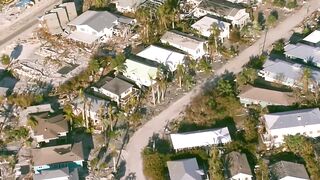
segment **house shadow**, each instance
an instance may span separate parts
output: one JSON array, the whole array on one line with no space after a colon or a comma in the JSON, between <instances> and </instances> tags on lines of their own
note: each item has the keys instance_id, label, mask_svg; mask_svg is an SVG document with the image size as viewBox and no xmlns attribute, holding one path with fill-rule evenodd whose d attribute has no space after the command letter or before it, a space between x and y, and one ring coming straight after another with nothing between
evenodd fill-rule
<instances>
[{"instance_id":1,"label":"house shadow","mask_svg":"<svg viewBox=\"0 0 320 180\"><path fill-rule=\"evenodd\" d=\"M88 133L87 133L85 128L78 128L72 133L71 138L72 143L75 143L82 142L84 158L86 160L88 160L89 155L91 151L94 147L93 138L92 139L92 134Z\"/></svg>"},{"instance_id":2,"label":"house shadow","mask_svg":"<svg viewBox=\"0 0 320 180\"><path fill-rule=\"evenodd\" d=\"M273 164L280 161L287 161L301 164L305 164L305 162L302 157L300 157L296 155L292 152L279 152L281 153L273 154L269 157L270 163L271 164Z\"/></svg>"}]
</instances>

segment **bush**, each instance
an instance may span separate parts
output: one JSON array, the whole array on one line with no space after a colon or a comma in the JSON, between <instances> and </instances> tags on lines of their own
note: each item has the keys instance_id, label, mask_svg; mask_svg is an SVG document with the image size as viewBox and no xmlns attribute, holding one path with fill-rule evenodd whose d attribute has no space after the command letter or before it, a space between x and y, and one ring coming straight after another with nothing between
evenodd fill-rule
<instances>
[{"instance_id":1,"label":"bush","mask_svg":"<svg viewBox=\"0 0 320 180\"><path fill-rule=\"evenodd\" d=\"M153 180L161 180L166 179L165 176L167 174L166 163L167 159L168 161L168 157L165 155L161 154L157 152L152 152L148 149L145 149L143 152L143 168L144 174L148 177Z\"/></svg>"},{"instance_id":2,"label":"bush","mask_svg":"<svg viewBox=\"0 0 320 180\"><path fill-rule=\"evenodd\" d=\"M8 55L4 54L3 54L1 58L1 63L4 65L9 65L10 63L10 57Z\"/></svg>"},{"instance_id":3,"label":"bush","mask_svg":"<svg viewBox=\"0 0 320 180\"><path fill-rule=\"evenodd\" d=\"M273 0L273 5L280 7L284 7L286 4L286 0Z\"/></svg>"},{"instance_id":4,"label":"bush","mask_svg":"<svg viewBox=\"0 0 320 180\"><path fill-rule=\"evenodd\" d=\"M241 38L240 32L238 28L232 28L232 31L231 29L229 40L232 42L238 42L242 39Z\"/></svg>"}]
</instances>

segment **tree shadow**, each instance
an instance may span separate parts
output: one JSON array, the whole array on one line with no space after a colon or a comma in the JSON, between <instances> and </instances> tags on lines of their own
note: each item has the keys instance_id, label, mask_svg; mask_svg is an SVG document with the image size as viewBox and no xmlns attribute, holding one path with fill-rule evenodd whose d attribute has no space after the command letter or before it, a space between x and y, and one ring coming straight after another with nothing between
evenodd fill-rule
<instances>
[{"instance_id":1,"label":"tree shadow","mask_svg":"<svg viewBox=\"0 0 320 180\"><path fill-rule=\"evenodd\" d=\"M305 161L300 157L296 155L292 152L279 152L281 153L273 154L271 155L269 159L271 164L275 163L279 161L287 161L296 163L305 164Z\"/></svg>"}]
</instances>

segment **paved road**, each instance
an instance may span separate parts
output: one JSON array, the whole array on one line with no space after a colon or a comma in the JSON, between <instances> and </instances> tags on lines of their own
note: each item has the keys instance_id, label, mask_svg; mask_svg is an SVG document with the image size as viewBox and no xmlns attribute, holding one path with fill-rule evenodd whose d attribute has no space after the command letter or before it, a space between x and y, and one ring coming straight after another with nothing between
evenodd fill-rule
<instances>
[{"instance_id":1,"label":"paved road","mask_svg":"<svg viewBox=\"0 0 320 180\"><path fill-rule=\"evenodd\" d=\"M47 9L48 10L51 9L53 6L61 2L61 0L53 0L49 3L44 5L40 5L39 7L33 7L31 8L36 8L38 9L34 9L33 12L22 18L15 23L6 28L0 32L1 36L0 37L0 47L4 46L8 44L13 40L22 34L27 30L34 27L38 23L37 18L45 13ZM27 9L27 11L30 10L32 9Z\"/></svg>"},{"instance_id":2,"label":"paved road","mask_svg":"<svg viewBox=\"0 0 320 180\"><path fill-rule=\"evenodd\" d=\"M145 178L142 171L143 167L142 161L141 154L142 149L147 145L149 138L155 133L162 133L167 121L170 121L178 117L180 113L184 111L186 106L190 103L191 99L201 92L203 84L199 84L201 85L196 86L193 90L175 102L172 103L167 109L163 110L160 114L153 118L144 125L137 131L134 134L127 145L123 154L124 158L126 162L126 176L130 173L134 173L137 179L138 180L144 180ZM289 38L292 33L291 30L302 21L306 17L316 10L320 7L319 0L310 0L308 4L309 4L309 11L307 11L307 4L301 9L293 14L281 23L275 28L268 31L266 40L265 47L268 47L272 45L272 43L281 38ZM240 72L242 70L242 66L248 62L250 57L254 54L259 54L264 40L264 35L262 38L242 52L236 57L219 69L214 73L218 75L225 72L225 70L236 73Z\"/></svg>"}]
</instances>

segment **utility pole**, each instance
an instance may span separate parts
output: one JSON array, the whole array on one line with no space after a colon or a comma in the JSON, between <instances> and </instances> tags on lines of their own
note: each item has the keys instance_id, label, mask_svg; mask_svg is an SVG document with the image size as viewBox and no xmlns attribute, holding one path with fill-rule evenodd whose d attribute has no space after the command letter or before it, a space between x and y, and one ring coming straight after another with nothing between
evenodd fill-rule
<instances>
[{"instance_id":1,"label":"utility pole","mask_svg":"<svg viewBox=\"0 0 320 180\"><path fill-rule=\"evenodd\" d=\"M268 31L268 27L266 27L265 32L265 34L263 43L262 52L261 53L265 52L264 51L266 40L267 35Z\"/></svg>"}]
</instances>

